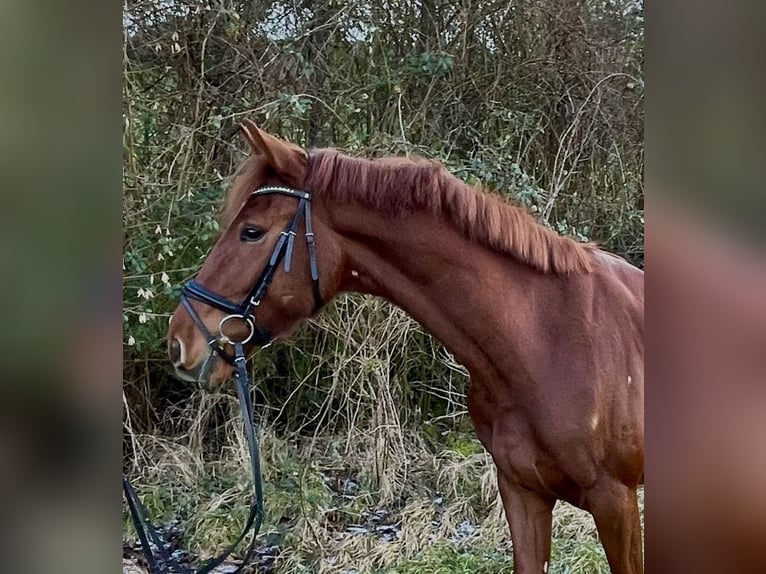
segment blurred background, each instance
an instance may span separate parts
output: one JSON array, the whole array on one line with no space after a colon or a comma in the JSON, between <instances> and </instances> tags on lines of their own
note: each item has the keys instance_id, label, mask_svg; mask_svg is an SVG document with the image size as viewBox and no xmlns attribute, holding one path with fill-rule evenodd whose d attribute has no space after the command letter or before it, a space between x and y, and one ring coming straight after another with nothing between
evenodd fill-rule
<instances>
[{"instance_id":1,"label":"blurred background","mask_svg":"<svg viewBox=\"0 0 766 574\"><path fill-rule=\"evenodd\" d=\"M329 2L127 0L123 15L123 463L153 513L179 545L206 556L233 538L247 515L249 479L235 396L228 386L203 391L173 378L165 350L165 331L182 283L193 276L219 232L217 214L224 195L248 150L236 127L243 118L304 147L336 147L366 157L413 154L441 160L457 177L514 199L558 232L594 242L643 268L644 7L639 1L401 1ZM444 349L401 311L373 297L344 296L290 340L256 354L251 363L261 428L267 512L258 561L263 572L495 572L510 564L507 529L497 497L492 462L475 438L465 411L466 372ZM608 569L591 518L563 504L559 507L552 572L604 572ZM129 565L136 563L134 534L124 517L124 554Z\"/></svg>"}]
</instances>

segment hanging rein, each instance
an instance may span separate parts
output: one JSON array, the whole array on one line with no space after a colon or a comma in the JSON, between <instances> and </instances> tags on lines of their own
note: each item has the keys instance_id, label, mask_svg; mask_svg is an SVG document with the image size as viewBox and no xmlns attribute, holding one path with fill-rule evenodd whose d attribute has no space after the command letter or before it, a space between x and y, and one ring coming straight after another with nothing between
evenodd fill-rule
<instances>
[{"instance_id":1,"label":"hanging rein","mask_svg":"<svg viewBox=\"0 0 766 574\"><path fill-rule=\"evenodd\" d=\"M207 574L219 565L237 548L249 531L253 531L252 538L237 572L250 561L255 549L256 538L264 517L263 496L259 450L244 348L246 344L265 347L271 344L273 338L267 330L257 325L255 311L262 301L275 274L284 259L284 272L290 272L296 233L302 219L305 223L305 236L308 252L315 312L322 306L319 284L319 277L311 215L311 196L308 192L280 186L267 186L254 191L251 196L278 194L298 199L297 211L280 235L267 264L243 301L236 303L209 290L194 280L189 281L182 287L181 302L204 337L214 354L235 367L234 380L240 406L251 463L253 486L253 499L245 526L237 539L219 555L209 560L195 571L183 565L169 551L149 519L147 511L127 478L123 474L123 490L134 526L152 574ZM227 313L219 322L217 334L211 333L191 304L192 299L203 303ZM248 331L244 339L236 341L224 334L225 323L236 320L243 322ZM233 346L233 355L227 351L226 346ZM157 550L159 557L152 551L152 544Z\"/></svg>"}]
</instances>

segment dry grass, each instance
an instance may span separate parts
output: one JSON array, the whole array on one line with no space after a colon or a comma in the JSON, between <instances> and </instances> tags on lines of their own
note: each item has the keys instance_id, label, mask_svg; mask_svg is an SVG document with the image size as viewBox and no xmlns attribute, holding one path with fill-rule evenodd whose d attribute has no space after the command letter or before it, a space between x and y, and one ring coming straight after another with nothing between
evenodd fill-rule
<instances>
[{"instance_id":1,"label":"dry grass","mask_svg":"<svg viewBox=\"0 0 766 574\"><path fill-rule=\"evenodd\" d=\"M380 438L373 432L352 431L351 435L318 434L311 437L283 436L266 427L261 432L267 518L259 537L263 544L277 544L281 550L271 571L278 573L427 572L495 572L511 566L510 544L490 458L469 434L460 434L458 450L444 446L427 447L417 433L404 430L381 468ZM196 555L210 555L231 540L245 519L250 492L246 448L234 415L225 430L228 442L218 455L204 461L191 445L197 440L190 434L176 441L136 436L147 456L141 474L139 489L155 517L183 519L187 523L186 543ZM609 571L590 515L562 503L555 510L553 572L592 573ZM235 410L233 399L217 396Z\"/></svg>"},{"instance_id":2,"label":"dry grass","mask_svg":"<svg viewBox=\"0 0 766 574\"><path fill-rule=\"evenodd\" d=\"M267 517L259 538L263 546L278 545L279 553L271 571L278 573L345 573L486 572L511 571L510 544L491 459L476 440L465 412L466 372L401 311L375 298L344 297L318 319L313 347L302 340L282 345L293 361L316 365L291 382L287 398L271 397L267 388L258 395L258 416L262 417L261 441ZM246 519L250 493L249 461L234 393L224 387L218 392L195 391L176 407L168 408L151 434L139 434L126 423L127 444L132 445L134 466L128 466L149 509L160 522L179 518L186 526L184 545L198 556L209 556L233 538ZM607 572L606 562L590 515L561 503L555 510L553 572L588 573ZM269 368L263 356L255 357L256 371ZM422 401L414 406L406 397L417 390ZM141 418L127 406L126 422ZM309 412L296 407L312 401ZM126 519L125 535L132 535Z\"/></svg>"}]
</instances>

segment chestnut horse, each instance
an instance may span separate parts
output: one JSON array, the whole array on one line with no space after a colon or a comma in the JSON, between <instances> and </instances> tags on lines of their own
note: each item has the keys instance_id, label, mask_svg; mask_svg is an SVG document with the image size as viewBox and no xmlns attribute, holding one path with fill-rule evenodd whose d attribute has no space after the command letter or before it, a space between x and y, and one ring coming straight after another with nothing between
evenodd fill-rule
<instances>
[{"instance_id":1,"label":"chestnut horse","mask_svg":"<svg viewBox=\"0 0 766 574\"><path fill-rule=\"evenodd\" d=\"M552 509L559 498L592 513L613 574L636 574L643 571L641 528L636 489L643 481L643 272L622 259L548 230L521 208L457 180L437 162L399 158L371 160L349 157L329 148L308 152L246 123L241 127L253 151L228 196L223 215L226 227L204 263L188 299L173 313L168 336L170 356L180 377L208 382L223 380L232 374L231 339L244 339L255 323L258 343L290 335L299 324L342 291L379 295L404 309L447 347L471 373L467 407L479 439L496 463L499 489L510 527L515 574L547 573L551 550ZM242 320L220 323L231 312L231 300L251 302ZM266 276L265 291L253 298L254 287ZM286 237L290 252L283 270L281 262ZM243 347L247 355L256 347L253 339Z\"/></svg>"}]
</instances>

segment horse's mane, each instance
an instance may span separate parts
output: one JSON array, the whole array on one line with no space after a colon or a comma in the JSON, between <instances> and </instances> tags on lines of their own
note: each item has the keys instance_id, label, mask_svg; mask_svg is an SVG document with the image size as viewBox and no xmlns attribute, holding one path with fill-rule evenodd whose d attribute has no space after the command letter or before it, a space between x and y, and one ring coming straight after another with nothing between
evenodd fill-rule
<instances>
[{"instance_id":1,"label":"horse's mane","mask_svg":"<svg viewBox=\"0 0 766 574\"><path fill-rule=\"evenodd\" d=\"M592 244L579 243L568 237L563 237L537 222L526 210L495 194L491 194L478 187L471 187L452 175L438 162L424 159L390 158L371 160L346 156L332 148L313 151L306 188L316 195L337 202L350 202L367 207L389 216L405 215L416 210L427 210L445 215L458 230L470 239L495 250L508 254L542 272L565 273L590 272Z\"/></svg>"}]
</instances>

